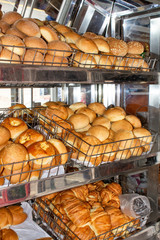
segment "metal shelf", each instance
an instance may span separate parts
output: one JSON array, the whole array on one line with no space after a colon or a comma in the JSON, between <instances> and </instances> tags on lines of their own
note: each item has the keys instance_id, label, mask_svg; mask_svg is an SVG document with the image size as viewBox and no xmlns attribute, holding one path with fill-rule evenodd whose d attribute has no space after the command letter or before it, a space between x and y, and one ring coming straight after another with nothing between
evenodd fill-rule
<instances>
[{"instance_id":1,"label":"metal shelf","mask_svg":"<svg viewBox=\"0 0 160 240\"><path fill-rule=\"evenodd\" d=\"M85 84L116 83L128 83L149 84L159 84L160 74L153 71L149 72L145 72L123 71L117 70L91 69L71 67L59 67L39 66L8 64L0 64L0 87L42 87L51 87L65 83L68 84L74 84L78 83Z\"/></svg>"}]
</instances>

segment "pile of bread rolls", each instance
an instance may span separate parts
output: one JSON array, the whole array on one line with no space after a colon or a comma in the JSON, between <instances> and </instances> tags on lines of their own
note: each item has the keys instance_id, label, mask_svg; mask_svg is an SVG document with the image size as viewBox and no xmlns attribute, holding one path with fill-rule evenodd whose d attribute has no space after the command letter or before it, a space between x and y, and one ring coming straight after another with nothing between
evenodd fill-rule
<instances>
[{"instance_id":1,"label":"pile of bread rolls","mask_svg":"<svg viewBox=\"0 0 160 240\"><path fill-rule=\"evenodd\" d=\"M149 66L140 55L144 52L144 46L139 42L135 41L131 41L127 43L122 40L110 37L107 38L87 31L83 36L79 35L70 28L53 21L48 22L33 18L23 18L18 12L8 12L2 15L0 22L0 45L1 43L0 52L0 61L6 63L42 65L57 66L70 66L90 68L97 68L125 70L131 69L135 70L149 71Z\"/></svg>"},{"instance_id":2,"label":"pile of bread rolls","mask_svg":"<svg viewBox=\"0 0 160 240\"><path fill-rule=\"evenodd\" d=\"M0 127L0 185L3 185L5 178L12 184L23 182L25 180L30 181L40 179L43 172L43 170L49 170L58 165L67 163L68 157L68 153L67 149L61 140L59 140L51 137L48 141L43 134L37 130L29 128L25 121L19 117L14 117L10 116L12 117L7 117L1 122ZM13 113L16 114L16 111ZM23 110L16 110L19 111Z\"/></svg>"},{"instance_id":3,"label":"pile of bread rolls","mask_svg":"<svg viewBox=\"0 0 160 240\"><path fill-rule=\"evenodd\" d=\"M17 240L19 239L17 233L13 230L9 228L12 226L17 225L23 223L27 218L27 214L24 212L22 207L17 205L12 205L14 206L11 206L0 208L0 239L3 240L10 240L8 239Z\"/></svg>"},{"instance_id":4,"label":"pile of bread rolls","mask_svg":"<svg viewBox=\"0 0 160 240\"><path fill-rule=\"evenodd\" d=\"M85 103L81 102L74 103L67 107L62 103L50 102L43 104L48 107L40 112L42 115L48 118L51 124L47 125L64 141L65 145L73 150L72 157L81 161L82 162L86 162L96 166L103 162L111 162L115 160L121 160L130 158L132 156L140 156L144 152L148 152L151 148L152 137L150 132L142 126L140 119L134 115L127 115L124 109L120 107L107 108L101 103L95 102L91 103L87 106ZM55 123L51 123L53 119Z\"/></svg>"},{"instance_id":5,"label":"pile of bread rolls","mask_svg":"<svg viewBox=\"0 0 160 240\"><path fill-rule=\"evenodd\" d=\"M45 201L48 206L48 209L43 202L37 199L42 208L46 211L52 210L56 216L55 221L60 227L60 229L53 223L51 226L57 233L64 234L66 233L71 239L75 239L75 235L79 237L79 239L84 240L96 239L97 236L99 240L100 239L113 239L116 237L122 237L129 233L129 228L139 228L139 220L136 220L131 217L126 215L121 212L120 207L120 203L119 196L122 192L121 186L117 183L114 182L109 184L105 184L101 181L95 183L82 186L63 191L53 194L42 197L42 200ZM39 210L40 215L43 213ZM36 211L38 209L35 204ZM59 230L62 229L63 232Z\"/></svg>"}]
</instances>

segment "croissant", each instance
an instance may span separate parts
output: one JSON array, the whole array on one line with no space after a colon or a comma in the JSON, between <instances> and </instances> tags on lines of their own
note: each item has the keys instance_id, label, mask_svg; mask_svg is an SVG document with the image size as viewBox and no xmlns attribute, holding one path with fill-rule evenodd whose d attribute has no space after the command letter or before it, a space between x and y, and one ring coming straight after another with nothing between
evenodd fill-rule
<instances>
[{"instance_id":1,"label":"croissant","mask_svg":"<svg viewBox=\"0 0 160 240\"><path fill-rule=\"evenodd\" d=\"M90 211L91 221L91 225L90 225L96 236L99 236L98 238L99 239L105 239L110 236L111 232L110 233L111 228L111 224L110 217L104 210L100 203L96 203L91 207L93 207ZM98 235L102 235L100 236Z\"/></svg>"},{"instance_id":2,"label":"croissant","mask_svg":"<svg viewBox=\"0 0 160 240\"><path fill-rule=\"evenodd\" d=\"M114 206L118 208L120 207L120 202L119 197L112 192L107 189L108 188L103 188L100 193L101 198L102 202L102 206Z\"/></svg>"},{"instance_id":3,"label":"croissant","mask_svg":"<svg viewBox=\"0 0 160 240\"><path fill-rule=\"evenodd\" d=\"M113 182L109 184L106 186L106 188L115 194L118 195L122 194L122 187L120 186L121 185L115 182Z\"/></svg>"},{"instance_id":4,"label":"croissant","mask_svg":"<svg viewBox=\"0 0 160 240\"><path fill-rule=\"evenodd\" d=\"M75 188L72 188L73 193L74 193L77 198L83 200L81 201L85 201L87 196L88 196L88 189L86 185L78 187Z\"/></svg>"},{"instance_id":5,"label":"croissant","mask_svg":"<svg viewBox=\"0 0 160 240\"><path fill-rule=\"evenodd\" d=\"M88 196L86 199L89 203L91 206L96 202L99 202L100 200L100 196L99 192L94 190L95 191L89 191Z\"/></svg>"},{"instance_id":6,"label":"croissant","mask_svg":"<svg viewBox=\"0 0 160 240\"><path fill-rule=\"evenodd\" d=\"M83 227L87 225L90 221L90 211L89 209L84 202L79 199L75 198L72 198L72 199L64 201L62 204L67 215L70 220L78 227Z\"/></svg>"},{"instance_id":7,"label":"croissant","mask_svg":"<svg viewBox=\"0 0 160 240\"><path fill-rule=\"evenodd\" d=\"M61 198L60 196L61 200L60 198L60 203L62 203L73 198L75 198L75 195L73 191L71 190L65 190L67 191L62 191L61 194Z\"/></svg>"},{"instance_id":8,"label":"croissant","mask_svg":"<svg viewBox=\"0 0 160 240\"><path fill-rule=\"evenodd\" d=\"M98 191L100 191L105 187L105 183L103 181L99 181L95 183L96 187L97 192Z\"/></svg>"},{"instance_id":9,"label":"croissant","mask_svg":"<svg viewBox=\"0 0 160 240\"><path fill-rule=\"evenodd\" d=\"M72 239L77 240L78 240L78 238L82 240L89 240L96 237L95 234L92 229L88 226L82 227L78 227L71 222L70 221L68 225L67 223L67 225L71 231L69 231L69 235ZM75 235L79 237L77 238L75 238Z\"/></svg>"}]
</instances>

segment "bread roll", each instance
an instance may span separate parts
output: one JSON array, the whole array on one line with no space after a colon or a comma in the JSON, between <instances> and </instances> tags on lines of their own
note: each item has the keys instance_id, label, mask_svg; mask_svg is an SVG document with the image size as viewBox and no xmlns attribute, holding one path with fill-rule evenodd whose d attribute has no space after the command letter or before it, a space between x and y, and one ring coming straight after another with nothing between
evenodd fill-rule
<instances>
[{"instance_id":1,"label":"bread roll","mask_svg":"<svg viewBox=\"0 0 160 240\"><path fill-rule=\"evenodd\" d=\"M54 165L56 163L54 162L55 156L55 147L50 143L46 141L42 141L34 143L28 147L29 158L33 161L30 161L29 163L31 167L31 168L38 169L49 167Z\"/></svg>"},{"instance_id":2,"label":"bread roll","mask_svg":"<svg viewBox=\"0 0 160 240\"><path fill-rule=\"evenodd\" d=\"M46 52L47 50L47 45L45 41L41 38L35 37L26 37L25 39L24 37L24 42L27 48L33 48L37 50L35 51L38 51L42 53L42 54Z\"/></svg>"},{"instance_id":3,"label":"bread roll","mask_svg":"<svg viewBox=\"0 0 160 240\"><path fill-rule=\"evenodd\" d=\"M147 129L143 128L135 128L137 129L133 129L133 133L136 138L139 138L140 142L144 142L149 143L152 141L152 137L151 134Z\"/></svg>"},{"instance_id":4,"label":"bread roll","mask_svg":"<svg viewBox=\"0 0 160 240\"><path fill-rule=\"evenodd\" d=\"M4 48L0 53L0 62L2 63L6 63L19 64L21 63L20 60L19 56L16 54L15 54L8 50Z\"/></svg>"},{"instance_id":5,"label":"bread roll","mask_svg":"<svg viewBox=\"0 0 160 240\"><path fill-rule=\"evenodd\" d=\"M114 134L116 134L112 131L114 130L109 129L109 137L108 138L113 140L114 138Z\"/></svg>"},{"instance_id":6,"label":"bread roll","mask_svg":"<svg viewBox=\"0 0 160 240\"><path fill-rule=\"evenodd\" d=\"M63 142L57 139L52 139L54 138L50 139L46 142L48 142L51 143L56 149L59 155L60 154L62 155L60 156L57 156L57 158L59 157L58 162L58 164L65 164L67 162L68 158L67 150L65 144L64 146Z\"/></svg>"},{"instance_id":7,"label":"bread roll","mask_svg":"<svg viewBox=\"0 0 160 240\"><path fill-rule=\"evenodd\" d=\"M139 55L133 54L127 54L125 59L126 63L126 67L129 67L129 69L136 70L142 67L144 63L144 62L143 58Z\"/></svg>"},{"instance_id":8,"label":"bread roll","mask_svg":"<svg viewBox=\"0 0 160 240\"><path fill-rule=\"evenodd\" d=\"M23 167L18 170L13 170L13 171L9 169L5 168L4 169L2 174L5 178L9 180L10 184L14 184L22 182L26 179L29 173L30 167L29 169L29 164L27 163L26 165L22 166Z\"/></svg>"},{"instance_id":9,"label":"bread roll","mask_svg":"<svg viewBox=\"0 0 160 240\"><path fill-rule=\"evenodd\" d=\"M98 49L100 52L109 53L110 51L108 43L104 40L100 38L95 38L91 40L97 45Z\"/></svg>"},{"instance_id":10,"label":"bread roll","mask_svg":"<svg viewBox=\"0 0 160 240\"><path fill-rule=\"evenodd\" d=\"M40 37L41 35L40 30L37 24L32 21L30 21L26 19L21 19L19 20L14 23L14 27L15 27L20 31L26 35L29 36Z\"/></svg>"},{"instance_id":11,"label":"bread roll","mask_svg":"<svg viewBox=\"0 0 160 240\"><path fill-rule=\"evenodd\" d=\"M93 39L98 36L94 33L92 32L86 32L82 35L85 37L91 39Z\"/></svg>"},{"instance_id":12,"label":"bread roll","mask_svg":"<svg viewBox=\"0 0 160 240\"><path fill-rule=\"evenodd\" d=\"M134 136L132 132L132 131L123 130L119 130L119 131L115 133L114 137L114 141L118 141L117 142L119 149L127 149L135 146L134 143Z\"/></svg>"},{"instance_id":13,"label":"bread roll","mask_svg":"<svg viewBox=\"0 0 160 240\"><path fill-rule=\"evenodd\" d=\"M83 153L85 154L95 156L93 155L102 154L103 152L103 146L100 140L94 136L90 135L91 136L86 136L81 139L83 140L79 139L78 140L77 145L79 150Z\"/></svg>"},{"instance_id":14,"label":"bread roll","mask_svg":"<svg viewBox=\"0 0 160 240\"><path fill-rule=\"evenodd\" d=\"M110 120L111 122L115 122L121 120L123 120L125 118L126 114L121 111L120 109L116 108L110 108L106 110L105 110L103 114L103 116Z\"/></svg>"},{"instance_id":15,"label":"bread roll","mask_svg":"<svg viewBox=\"0 0 160 240\"><path fill-rule=\"evenodd\" d=\"M11 240L9 239L14 240L19 240L17 233L13 230L11 229L2 229L2 240Z\"/></svg>"},{"instance_id":16,"label":"bread roll","mask_svg":"<svg viewBox=\"0 0 160 240\"><path fill-rule=\"evenodd\" d=\"M42 173L43 175L43 170L39 170L31 169L26 179L26 181L30 182L31 181L35 181L41 179Z\"/></svg>"},{"instance_id":17,"label":"bread roll","mask_svg":"<svg viewBox=\"0 0 160 240\"><path fill-rule=\"evenodd\" d=\"M72 32L72 29L66 26L60 24L56 24L54 27L58 32L63 34L67 32Z\"/></svg>"},{"instance_id":18,"label":"bread roll","mask_svg":"<svg viewBox=\"0 0 160 240\"><path fill-rule=\"evenodd\" d=\"M38 25L40 28L40 26L44 26L44 22L39 19L35 18L27 18L28 20L32 21Z\"/></svg>"},{"instance_id":19,"label":"bread roll","mask_svg":"<svg viewBox=\"0 0 160 240\"><path fill-rule=\"evenodd\" d=\"M3 14L2 19L4 21L10 25L11 25L18 20L22 18L21 14L17 13L19 12L12 11L8 11L10 12L5 12L7 13Z\"/></svg>"},{"instance_id":20,"label":"bread roll","mask_svg":"<svg viewBox=\"0 0 160 240\"><path fill-rule=\"evenodd\" d=\"M114 140L107 138L109 139L104 140L102 143L104 147L104 151L102 159L103 162L110 162L114 161L118 148L118 145L117 144L112 141Z\"/></svg>"},{"instance_id":21,"label":"bread roll","mask_svg":"<svg viewBox=\"0 0 160 240\"><path fill-rule=\"evenodd\" d=\"M75 130L85 128L88 124L89 126L89 117L82 113L80 113L72 115L69 119L69 123L70 122L72 123Z\"/></svg>"},{"instance_id":22,"label":"bread roll","mask_svg":"<svg viewBox=\"0 0 160 240\"><path fill-rule=\"evenodd\" d=\"M127 115L125 118L126 120L132 124L134 128L141 128L142 125L140 119L134 115Z\"/></svg>"},{"instance_id":23,"label":"bread roll","mask_svg":"<svg viewBox=\"0 0 160 240\"><path fill-rule=\"evenodd\" d=\"M0 38L2 44L5 45L11 45L9 46L5 46L3 47L14 53L20 56L22 56L25 52L25 45L23 41L18 37L14 35L6 34Z\"/></svg>"},{"instance_id":24,"label":"bread roll","mask_svg":"<svg viewBox=\"0 0 160 240\"><path fill-rule=\"evenodd\" d=\"M75 113L74 112L71 108L67 107L66 107L68 115L67 119L71 118L69 117L71 116Z\"/></svg>"},{"instance_id":25,"label":"bread roll","mask_svg":"<svg viewBox=\"0 0 160 240\"><path fill-rule=\"evenodd\" d=\"M96 118L95 119L92 124L92 126L100 125L108 129L109 130L111 126L111 125L110 121L106 118L102 116L101 118L101 116Z\"/></svg>"},{"instance_id":26,"label":"bread roll","mask_svg":"<svg viewBox=\"0 0 160 240\"><path fill-rule=\"evenodd\" d=\"M124 56L126 55L128 51L128 47L127 43L122 40L116 39L112 39L109 41L109 45L111 53L112 53L116 56Z\"/></svg>"},{"instance_id":27,"label":"bread roll","mask_svg":"<svg viewBox=\"0 0 160 240\"><path fill-rule=\"evenodd\" d=\"M87 53L99 54L98 53L98 49L96 44L90 39L83 37L79 38L76 42L77 43L75 43L78 48L79 49L84 52Z\"/></svg>"},{"instance_id":28,"label":"bread roll","mask_svg":"<svg viewBox=\"0 0 160 240\"><path fill-rule=\"evenodd\" d=\"M95 125L97 126L93 126L88 130L86 135L90 135L94 136L100 140L102 142L108 138L109 134L109 132L107 128L103 126L99 125Z\"/></svg>"},{"instance_id":29,"label":"bread roll","mask_svg":"<svg viewBox=\"0 0 160 240\"><path fill-rule=\"evenodd\" d=\"M23 39L27 36L25 34L20 31L16 28L14 27L9 28L6 32L6 34L14 35L22 39Z\"/></svg>"},{"instance_id":30,"label":"bread roll","mask_svg":"<svg viewBox=\"0 0 160 240\"><path fill-rule=\"evenodd\" d=\"M30 49L26 50L26 51L24 55L21 59L21 60L23 64L38 65L42 65L44 61L44 56L42 55L43 54L35 50L31 50Z\"/></svg>"},{"instance_id":31,"label":"bread roll","mask_svg":"<svg viewBox=\"0 0 160 240\"><path fill-rule=\"evenodd\" d=\"M11 111L14 117L18 117L24 114L25 114L24 110L19 110L21 109L25 109L25 111L29 111L30 110L25 108L27 107L23 104L18 104L20 103L16 104L12 105L14 106L9 107L9 109L13 110L17 110L15 111Z\"/></svg>"},{"instance_id":32,"label":"bread roll","mask_svg":"<svg viewBox=\"0 0 160 240\"><path fill-rule=\"evenodd\" d=\"M17 225L22 223L27 219L27 215L24 211L22 207L17 205L12 205L14 206L9 206L6 208L10 210L9 211L12 213L13 221L12 225Z\"/></svg>"},{"instance_id":33,"label":"bread roll","mask_svg":"<svg viewBox=\"0 0 160 240\"><path fill-rule=\"evenodd\" d=\"M110 60L109 56L95 55L94 56L94 57L99 68L110 69L112 68L112 64Z\"/></svg>"},{"instance_id":34,"label":"bread roll","mask_svg":"<svg viewBox=\"0 0 160 240\"><path fill-rule=\"evenodd\" d=\"M0 229L2 229L7 228L11 226L13 222L13 218L11 213L8 209L3 207L4 208L0 208L0 220L1 218L0 225Z\"/></svg>"},{"instance_id":35,"label":"bread roll","mask_svg":"<svg viewBox=\"0 0 160 240\"><path fill-rule=\"evenodd\" d=\"M120 130L125 130L132 131L133 127L132 127L131 123L124 119L122 120L116 121L111 124L111 129L115 132L119 131Z\"/></svg>"},{"instance_id":36,"label":"bread roll","mask_svg":"<svg viewBox=\"0 0 160 240\"><path fill-rule=\"evenodd\" d=\"M59 121L67 119L68 115L68 113L65 107L61 105L54 103L56 104L53 104L45 110L45 113L46 117L50 119L50 120Z\"/></svg>"},{"instance_id":37,"label":"bread roll","mask_svg":"<svg viewBox=\"0 0 160 240\"><path fill-rule=\"evenodd\" d=\"M86 107L81 107L83 108L79 108L76 112L77 113L82 113L88 116L89 118L90 123L92 123L96 117L96 114L93 110Z\"/></svg>"},{"instance_id":38,"label":"bread roll","mask_svg":"<svg viewBox=\"0 0 160 240\"><path fill-rule=\"evenodd\" d=\"M144 51L144 47L140 42L136 41L131 41L127 43L128 47L128 53L131 54L139 54L139 55L143 53Z\"/></svg>"},{"instance_id":39,"label":"bread roll","mask_svg":"<svg viewBox=\"0 0 160 240\"><path fill-rule=\"evenodd\" d=\"M67 57L71 55L72 53L72 51L70 47L67 43L56 40L49 42L48 45L48 54L60 57Z\"/></svg>"},{"instance_id":40,"label":"bread roll","mask_svg":"<svg viewBox=\"0 0 160 240\"><path fill-rule=\"evenodd\" d=\"M4 126L0 126L0 145L2 145L6 143L7 141L8 143L9 138L10 140L11 135L10 131L5 127Z\"/></svg>"},{"instance_id":41,"label":"bread roll","mask_svg":"<svg viewBox=\"0 0 160 240\"><path fill-rule=\"evenodd\" d=\"M68 43L70 47L74 50L79 50L77 46L73 43Z\"/></svg>"},{"instance_id":42,"label":"bread roll","mask_svg":"<svg viewBox=\"0 0 160 240\"><path fill-rule=\"evenodd\" d=\"M32 144L36 142L42 141L44 140L44 136L40 133L37 131L33 129L28 129L22 133L16 138L15 143L19 143L24 145L27 148Z\"/></svg>"},{"instance_id":43,"label":"bread roll","mask_svg":"<svg viewBox=\"0 0 160 240\"><path fill-rule=\"evenodd\" d=\"M73 112L77 111L79 109L87 107L88 106L84 103L82 102L78 102L71 104L69 107Z\"/></svg>"},{"instance_id":44,"label":"bread roll","mask_svg":"<svg viewBox=\"0 0 160 240\"><path fill-rule=\"evenodd\" d=\"M96 67L96 63L95 59L92 55L88 54L80 53L82 52L77 52L74 56L73 63L75 67L94 68Z\"/></svg>"},{"instance_id":45,"label":"bread roll","mask_svg":"<svg viewBox=\"0 0 160 240\"><path fill-rule=\"evenodd\" d=\"M10 25L6 22L2 20L0 20L0 28L1 32L5 34L10 27Z\"/></svg>"},{"instance_id":46,"label":"bread roll","mask_svg":"<svg viewBox=\"0 0 160 240\"><path fill-rule=\"evenodd\" d=\"M23 145L15 143L13 143L6 145L1 151L1 160L3 164L8 164L5 167L5 168L13 171L21 169L27 164L28 157L28 153L26 149ZM14 166L13 164L14 162Z\"/></svg>"},{"instance_id":47,"label":"bread roll","mask_svg":"<svg viewBox=\"0 0 160 240\"><path fill-rule=\"evenodd\" d=\"M11 133L11 137L13 140L17 138L21 133L28 129L28 127L25 122L21 119L16 117L7 117L9 118L5 118L1 124L1 126L3 126L7 128L10 132Z\"/></svg>"},{"instance_id":48,"label":"bread roll","mask_svg":"<svg viewBox=\"0 0 160 240\"><path fill-rule=\"evenodd\" d=\"M76 42L81 36L75 32L67 32L62 35L65 37L65 40L68 44L71 43L75 44Z\"/></svg>"},{"instance_id":49,"label":"bread roll","mask_svg":"<svg viewBox=\"0 0 160 240\"><path fill-rule=\"evenodd\" d=\"M80 132L85 134L87 130L88 131L91 127L91 125L89 123L86 127L78 129L76 129L76 132Z\"/></svg>"},{"instance_id":50,"label":"bread roll","mask_svg":"<svg viewBox=\"0 0 160 240\"><path fill-rule=\"evenodd\" d=\"M106 189L107 189L115 194L119 196L120 195L122 194L122 189L121 185L116 182L112 182L112 183L107 184Z\"/></svg>"},{"instance_id":51,"label":"bread roll","mask_svg":"<svg viewBox=\"0 0 160 240\"><path fill-rule=\"evenodd\" d=\"M40 29L41 34L46 41L49 42L56 40L59 40L59 38L57 34L54 30L47 26L41 26Z\"/></svg>"},{"instance_id":52,"label":"bread roll","mask_svg":"<svg viewBox=\"0 0 160 240\"><path fill-rule=\"evenodd\" d=\"M61 66L65 67L68 66L69 62L68 64L68 59L64 57L58 57L48 54L46 54L44 60L45 63L43 64L50 66L56 66L54 67L58 66L57 67Z\"/></svg>"},{"instance_id":53,"label":"bread roll","mask_svg":"<svg viewBox=\"0 0 160 240\"><path fill-rule=\"evenodd\" d=\"M131 152L128 148L127 150L122 150L117 152L116 157L117 160L121 160L128 159L131 157Z\"/></svg>"},{"instance_id":54,"label":"bread roll","mask_svg":"<svg viewBox=\"0 0 160 240\"><path fill-rule=\"evenodd\" d=\"M95 111L95 113L99 115L103 115L104 112L106 108L105 107L102 103L94 102L95 103L90 103L88 106L88 108L93 109L91 110Z\"/></svg>"}]
</instances>

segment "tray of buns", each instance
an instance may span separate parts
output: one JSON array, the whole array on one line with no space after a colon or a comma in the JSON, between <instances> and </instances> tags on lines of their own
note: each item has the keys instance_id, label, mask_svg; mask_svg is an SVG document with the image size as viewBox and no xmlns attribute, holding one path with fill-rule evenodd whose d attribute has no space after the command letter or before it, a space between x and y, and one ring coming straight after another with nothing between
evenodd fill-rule
<instances>
[{"instance_id":1,"label":"tray of buns","mask_svg":"<svg viewBox=\"0 0 160 240\"><path fill-rule=\"evenodd\" d=\"M141 217L135 218L126 215L121 211L120 207L120 203L119 196L122 192L121 186L117 183L114 182L109 184L105 184L101 181L95 183L82 186L74 188L54 194L48 195L44 197L36 199L32 206L34 210L35 216L42 221L44 225L48 227L58 239L74 239L87 240L104 239L102 240L111 239L120 239L125 238L129 236L137 230L141 229L145 224L147 219Z\"/></svg>"},{"instance_id":2,"label":"tray of buns","mask_svg":"<svg viewBox=\"0 0 160 240\"><path fill-rule=\"evenodd\" d=\"M2 189L14 184L18 184L27 182L34 181L59 175L64 174L64 167L69 158L70 152L66 148L62 141L56 138L55 134L46 127L41 124L42 120L34 110L26 109L1 109L0 112L0 176L0 184Z\"/></svg>"},{"instance_id":3,"label":"tray of buns","mask_svg":"<svg viewBox=\"0 0 160 240\"><path fill-rule=\"evenodd\" d=\"M157 60L148 56L145 58L141 57L145 50L142 43L135 41L126 42L122 40L111 37L106 37L87 32L82 35L80 35L72 30L74 29L52 21L42 21L38 19L30 18L23 18L18 12L8 12L4 13L0 22L1 33L0 34L0 63L4 63L37 65L50 66L91 68L104 69L142 71L147 72L151 70L154 70Z\"/></svg>"},{"instance_id":4,"label":"tray of buns","mask_svg":"<svg viewBox=\"0 0 160 240\"><path fill-rule=\"evenodd\" d=\"M36 110L41 118L44 118L44 122L48 122L51 127L53 133L57 135L59 139L63 141L67 148L72 152L71 159L76 162L89 167L99 166L101 164L124 160L144 156L150 153L156 140L157 133L150 131L142 126L140 119L134 115L130 115L126 114L125 110L119 106L115 107L107 108L101 103L92 103L87 106L85 103L78 102L73 104L68 107L60 103L48 102L45 109L40 108Z\"/></svg>"}]
</instances>

